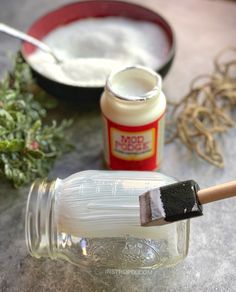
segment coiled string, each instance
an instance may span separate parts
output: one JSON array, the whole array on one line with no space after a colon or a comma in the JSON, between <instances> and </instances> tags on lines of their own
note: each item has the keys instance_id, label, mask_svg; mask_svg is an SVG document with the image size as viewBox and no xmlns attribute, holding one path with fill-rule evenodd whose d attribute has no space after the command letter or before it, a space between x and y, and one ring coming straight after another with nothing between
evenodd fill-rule
<instances>
[{"instance_id":1,"label":"coiled string","mask_svg":"<svg viewBox=\"0 0 236 292\"><path fill-rule=\"evenodd\" d=\"M233 111L236 107L236 48L233 47L222 50L214 59L214 72L210 75L203 75L199 76L192 81L190 85L190 92L177 103L169 102L169 116L172 118L167 121L167 136L166 143L170 143L179 138L190 150L194 152L200 157L212 164L218 167L224 167L224 161L222 153L217 142L217 138L220 134L225 133L231 128L236 126L233 116Z\"/></svg>"}]
</instances>

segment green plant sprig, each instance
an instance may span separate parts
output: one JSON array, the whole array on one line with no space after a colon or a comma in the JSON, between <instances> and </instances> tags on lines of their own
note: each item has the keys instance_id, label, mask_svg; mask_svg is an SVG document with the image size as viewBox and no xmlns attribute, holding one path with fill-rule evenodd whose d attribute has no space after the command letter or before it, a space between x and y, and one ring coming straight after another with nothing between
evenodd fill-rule
<instances>
[{"instance_id":1,"label":"green plant sprig","mask_svg":"<svg viewBox=\"0 0 236 292\"><path fill-rule=\"evenodd\" d=\"M0 175L5 177L12 182L13 186L17 188L30 182L37 178L46 176L51 168L56 158L57 158L70 149L70 145L64 140L65 137L64 130L70 126L72 122L71 120L63 120L59 126L55 120L49 125L44 125L43 121L47 114L46 109L36 100L36 96L30 91L33 81L28 65L24 63L21 57L17 56L14 68L2 81L0 85Z\"/></svg>"}]
</instances>

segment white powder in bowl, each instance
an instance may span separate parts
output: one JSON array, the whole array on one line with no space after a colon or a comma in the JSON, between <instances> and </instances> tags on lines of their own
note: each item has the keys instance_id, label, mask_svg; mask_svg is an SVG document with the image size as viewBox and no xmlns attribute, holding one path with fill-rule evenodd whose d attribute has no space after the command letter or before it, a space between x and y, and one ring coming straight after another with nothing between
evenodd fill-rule
<instances>
[{"instance_id":1,"label":"white powder in bowl","mask_svg":"<svg viewBox=\"0 0 236 292\"><path fill-rule=\"evenodd\" d=\"M167 38L162 28L150 22L144 21L133 20L121 17L107 17L103 18L92 18L84 19L59 27L48 34L42 41L49 45L54 51L58 58L62 60L62 64L56 64L52 56L41 51L37 50L28 57L28 61L35 70L51 79L61 83L77 86L92 87L103 87L107 77L113 69L116 69L121 66L141 65L156 69L160 66L163 59L169 46Z\"/></svg>"}]
</instances>

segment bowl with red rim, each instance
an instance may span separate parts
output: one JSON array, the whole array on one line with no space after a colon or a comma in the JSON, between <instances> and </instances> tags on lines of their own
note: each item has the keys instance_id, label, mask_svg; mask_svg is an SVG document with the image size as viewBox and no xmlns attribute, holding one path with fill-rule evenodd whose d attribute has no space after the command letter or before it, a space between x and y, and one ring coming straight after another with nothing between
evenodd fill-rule
<instances>
[{"instance_id":1,"label":"bowl with red rim","mask_svg":"<svg viewBox=\"0 0 236 292\"><path fill-rule=\"evenodd\" d=\"M65 25L88 18L115 17L122 17L134 20L138 20L147 21L153 23L163 30L165 36L165 43L163 43L163 48L161 64L154 70L157 72L164 78L171 67L175 54L175 39L173 30L168 22L158 13L152 10L136 4L115 0L91 0L87 1L82 1L69 4L54 10L41 17L30 26L27 33L32 36L40 40L42 40L50 33L56 29ZM31 44L24 42L21 49L21 53L24 59L30 66L37 83L50 94L56 97L62 98L75 99L86 101L90 101L92 99L98 99L103 89L103 86L90 85L86 86L69 85L65 83L57 81L45 75L40 72L28 62L29 56L35 52L36 48Z\"/></svg>"}]
</instances>

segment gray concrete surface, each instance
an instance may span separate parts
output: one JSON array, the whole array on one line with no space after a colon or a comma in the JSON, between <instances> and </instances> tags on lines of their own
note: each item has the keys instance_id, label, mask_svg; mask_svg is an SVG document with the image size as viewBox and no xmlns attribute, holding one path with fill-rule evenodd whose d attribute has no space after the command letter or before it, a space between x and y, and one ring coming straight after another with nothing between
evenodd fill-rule
<instances>
[{"instance_id":1,"label":"gray concrete surface","mask_svg":"<svg viewBox=\"0 0 236 292\"><path fill-rule=\"evenodd\" d=\"M25 206L28 188L24 188L18 191L14 190L5 182L1 180L0 185L0 291L72 291L130 291L205 291L227 291L231 292L236 291L236 198L209 205L204 208L204 217L193 219L191 225L190 249L187 259L182 263L172 268L156 270L144 275L137 273L119 273L112 275L99 269L82 269L62 261L52 261L48 259L37 260L27 254L24 238L24 220ZM175 62L169 74L164 82L164 89L169 99L176 100L186 93L191 79L198 74L212 72L212 59L217 52L228 45L235 45L236 37L235 33L236 25L236 1L172 0L150 0L136 1L161 12L172 24L175 29L178 43ZM66 155L56 163L50 175L64 177L76 171L101 168L102 162L102 156L101 123L98 109L83 110L74 108L65 110L62 104L57 111L50 114L59 118L65 116L71 116L75 119L75 123L68 135L76 145L76 151ZM220 141L225 158L225 169L218 169L192 156L179 142L166 146L165 151L165 158L161 171L169 175L182 179L193 178L203 187L235 179L236 169L236 153L235 140L236 130L232 130ZM24 30L38 17L47 11L70 1L62 0L49 1L45 0L0 0L0 21ZM0 34L0 68L1 76L10 65L6 53L18 50L20 45L18 41Z\"/></svg>"}]
</instances>

